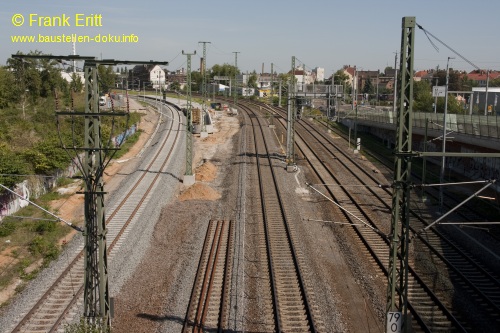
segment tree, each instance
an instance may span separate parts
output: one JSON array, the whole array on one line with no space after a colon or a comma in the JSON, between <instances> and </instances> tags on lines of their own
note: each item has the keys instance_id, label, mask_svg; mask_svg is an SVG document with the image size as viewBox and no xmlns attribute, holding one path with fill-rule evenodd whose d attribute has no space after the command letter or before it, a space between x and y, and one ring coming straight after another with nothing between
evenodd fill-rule
<instances>
[{"instance_id":1,"label":"tree","mask_svg":"<svg viewBox=\"0 0 500 333\"><path fill-rule=\"evenodd\" d=\"M351 86L349 76L342 70L338 70L334 75L334 84L337 85L342 85L345 89L344 88L344 93L350 93L351 91Z\"/></svg>"},{"instance_id":2,"label":"tree","mask_svg":"<svg viewBox=\"0 0 500 333\"><path fill-rule=\"evenodd\" d=\"M5 144L0 144L0 183L9 188L20 182L23 178L14 175L24 175L28 173L27 171L28 169L27 165L18 153L13 151ZM0 190L1 194L4 190Z\"/></svg>"},{"instance_id":3,"label":"tree","mask_svg":"<svg viewBox=\"0 0 500 333\"><path fill-rule=\"evenodd\" d=\"M70 84L70 89L75 92L79 92L78 93L83 91L83 83L80 76L75 73L72 73L71 78L72 80Z\"/></svg>"},{"instance_id":4,"label":"tree","mask_svg":"<svg viewBox=\"0 0 500 333\"><path fill-rule=\"evenodd\" d=\"M116 74L113 70L112 66L107 66L101 65L97 67L98 73L99 91L102 93L108 93L111 88L115 87L116 78Z\"/></svg>"},{"instance_id":5,"label":"tree","mask_svg":"<svg viewBox=\"0 0 500 333\"><path fill-rule=\"evenodd\" d=\"M211 78L215 76L227 76L231 78L235 77L236 75L240 74L239 70L237 70L235 66L226 63L222 65L215 64L211 69L210 79Z\"/></svg>"},{"instance_id":6,"label":"tree","mask_svg":"<svg viewBox=\"0 0 500 333\"><path fill-rule=\"evenodd\" d=\"M489 84L490 87L500 87L500 77L499 77L495 79L490 81Z\"/></svg>"},{"instance_id":7,"label":"tree","mask_svg":"<svg viewBox=\"0 0 500 333\"><path fill-rule=\"evenodd\" d=\"M432 95L430 82L426 81L414 81L413 91L414 95L414 101L413 105L414 111L425 112L429 112L433 110L432 106L434 102Z\"/></svg>"},{"instance_id":8,"label":"tree","mask_svg":"<svg viewBox=\"0 0 500 333\"><path fill-rule=\"evenodd\" d=\"M18 95L16 95L14 84L14 77L10 71L3 67L0 67L0 110L14 103L18 100Z\"/></svg>"},{"instance_id":9,"label":"tree","mask_svg":"<svg viewBox=\"0 0 500 333\"><path fill-rule=\"evenodd\" d=\"M57 66L57 61L49 59L40 59L39 63L41 84L40 91L40 96L43 97L53 96L55 90L65 91L67 87L67 82L63 79L61 75L61 70Z\"/></svg>"},{"instance_id":10,"label":"tree","mask_svg":"<svg viewBox=\"0 0 500 333\"><path fill-rule=\"evenodd\" d=\"M366 78L368 79L366 80L364 86L362 90L362 93L367 94L372 94L374 92L374 88L370 78Z\"/></svg>"},{"instance_id":11,"label":"tree","mask_svg":"<svg viewBox=\"0 0 500 333\"><path fill-rule=\"evenodd\" d=\"M194 91L201 91L201 86L203 81L203 77L200 72L196 71L192 71L191 74L191 90Z\"/></svg>"},{"instance_id":12,"label":"tree","mask_svg":"<svg viewBox=\"0 0 500 333\"><path fill-rule=\"evenodd\" d=\"M9 69L11 69L14 76L15 86L14 84L15 94L19 96L18 101L23 109L30 103L34 104L40 95L40 88L42 84L40 73L38 69L38 59L28 58L9 58L7 62ZM27 55L41 55L41 51L32 51ZM17 55L23 55L23 52L17 52Z\"/></svg>"},{"instance_id":13,"label":"tree","mask_svg":"<svg viewBox=\"0 0 500 333\"><path fill-rule=\"evenodd\" d=\"M257 88L257 75L255 71L249 76L248 80L248 84L247 82L248 87L253 88Z\"/></svg>"}]
</instances>

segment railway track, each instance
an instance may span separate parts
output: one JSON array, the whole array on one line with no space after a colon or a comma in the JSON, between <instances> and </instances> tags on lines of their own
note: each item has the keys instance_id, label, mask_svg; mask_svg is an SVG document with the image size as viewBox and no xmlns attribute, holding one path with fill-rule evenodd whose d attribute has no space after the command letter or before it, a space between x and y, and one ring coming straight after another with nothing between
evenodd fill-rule
<instances>
[{"instance_id":1,"label":"railway track","mask_svg":"<svg viewBox=\"0 0 500 333\"><path fill-rule=\"evenodd\" d=\"M191 332L217 331L221 332L226 329L225 324L228 320L228 315L229 291L231 283L231 265L233 256L234 244L234 225L233 221L228 221L210 220L209 224L190 300L182 332L186 333Z\"/></svg>"},{"instance_id":2,"label":"railway track","mask_svg":"<svg viewBox=\"0 0 500 333\"><path fill-rule=\"evenodd\" d=\"M141 213L146 207L163 172L165 172L176 143L179 139L182 126L181 113L167 107L168 117L173 120L168 122L168 126L157 145L156 153L147 166L135 174L135 178L128 182L129 187L116 202L107 209L111 212L107 219L106 225L107 231L107 238L110 243L107 249L109 262L112 262L114 256L123 244L132 225L138 221ZM64 331L60 324L71 322L76 315L80 313L79 308L83 302L84 262L83 243L74 254L67 254L72 260L51 286L41 296L21 317L20 321L12 328L12 332L57 332Z\"/></svg>"},{"instance_id":3,"label":"railway track","mask_svg":"<svg viewBox=\"0 0 500 333\"><path fill-rule=\"evenodd\" d=\"M456 210L454 214L464 221L472 222L477 221L488 221L488 217L485 217L486 213L492 221L497 221L500 214L500 207L482 199L474 198ZM466 187L462 186L459 191L443 190L443 207L447 210L454 208L475 191L472 187ZM386 148L382 146L373 149L364 150L364 154L375 160L392 173L394 160L382 153ZM439 166L432 163L427 162L426 167L426 178L425 183L439 182ZM415 195L424 196L428 200L433 200L439 203L439 190L435 187L427 186L419 191L415 191ZM419 159L412 164L412 178L421 183L423 178L421 174L423 167L423 162L421 165ZM500 228L489 227L487 232L480 232L482 238L489 237L493 238L496 243L500 241L499 233ZM482 193L490 197L496 197L497 195L494 190L488 190ZM339 130L334 129L335 134L340 136L347 140L349 139L346 134ZM459 174L450 178L461 178ZM325 122L319 121L327 127ZM475 228L484 231L484 228ZM457 183L461 182L458 179ZM481 188L484 185L480 184Z\"/></svg>"},{"instance_id":4,"label":"railway track","mask_svg":"<svg viewBox=\"0 0 500 333\"><path fill-rule=\"evenodd\" d=\"M296 128L296 145L313 168L323 184L337 184L327 188L328 195L332 197L338 205L343 207L344 222L353 224L353 229L356 233L356 237L365 248L376 264L385 273L388 266L388 241L384 235L388 235L388 225L374 215L373 211L383 211L390 212L390 193L388 189L380 190L380 182L371 174L355 163L353 159L324 135L320 134L305 121L300 121ZM434 228L415 240L430 253L430 258L449 271L455 282L473 299L482 306L481 320L489 320L491 327L498 326L498 299L499 281L497 276L480 264L479 260L451 242ZM418 273L414 262L410 262L409 299L415 327L419 327L423 331L474 331L475 320L465 319L463 312L453 310L453 305L442 290L434 292L436 288L430 287L437 282L430 276ZM425 226L427 222L418 219L415 213L411 223L415 233ZM361 204L367 196L376 200L370 204ZM345 184L360 184L359 188L350 187L347 191ZM390 221L390 215L386 215L386 221ZM365 223L360 223L361 218Z\"/></svg>"},{"instance_id":5,"label":"railway track","mask_svg":"<svg viewBox=\"0 0 500 333\"><path fill-rule=\"evenodd\" d=\"M258 316L259 326L254 330L261 331L290 332L314 332L321 331L322 327L318 319L313 306L312 295L307 291L305 278L301 268L301 259L294 243L293 227L289 224L274 169L279 161L270 150L259 114L247 107L239 106L248 114L244 117L251 126L254 142L252 149L255 160L255 171L257 175L258 187L255 200L260 203L259 213L255 211L257 224L259 248L258 259L254 263L260 267L257 271L261 273L258 278L267 282L257 282L257 294L261 296L269 295L262 300L263 306L268 311L262 311L266 317Z\"/></svg>"}]
</instances>

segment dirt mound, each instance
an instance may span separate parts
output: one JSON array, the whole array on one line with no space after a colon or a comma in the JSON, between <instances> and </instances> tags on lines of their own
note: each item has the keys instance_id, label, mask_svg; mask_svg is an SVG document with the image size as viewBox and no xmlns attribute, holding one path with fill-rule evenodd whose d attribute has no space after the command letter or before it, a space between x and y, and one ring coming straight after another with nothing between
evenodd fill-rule
<instances>
[{"instance_id":1,"label":"dirt mound","mask_svg":"<svg viewBox=\"0 0 500 333\"><path fill-rule=\"evenodd\" d=\"M207 200L211 201L218 200L221 196L219 193L210 187L202 183L196 183L190 187L180 195L178 199L181 201L192 200Z\"/></svg>"},{"instance_id":2,"label":"dirt mound","mask_svg":"<svg viewBox=\"0 0 500 333\"><path fill-rule=\"evenodd\" d=\"M214 180L216 177L217 171L217 167L213 164L210 162L205 162L205 163L198 167L195 171L195 177L196 181L210 182Z\"/></svg>"}]
</instances>

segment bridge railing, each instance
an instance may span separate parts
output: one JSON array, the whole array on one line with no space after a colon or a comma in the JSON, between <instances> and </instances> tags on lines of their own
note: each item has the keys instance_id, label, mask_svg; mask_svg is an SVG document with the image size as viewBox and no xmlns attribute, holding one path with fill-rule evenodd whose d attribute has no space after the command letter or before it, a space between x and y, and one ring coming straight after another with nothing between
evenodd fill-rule
<instances>
[{"instance_id":1,"label":"bridge railing","mask_svg":"<svg viewBox=\"0 0 500 333\"><path fill-rule=\"evenodd\" d=\"M458 133L478 137L500 139L500 120L498 116L494 115L485 115L447 114L447 128L452 131ZM353 110L341 111L337 114L340 119L350 119L355 120L357 116L358 121L388 124L394 124L396 127L397 115L392 110L382 109L378 109L363 107L358 107L358 111ZM443 113L435 113L415 112L413 115L413 126L416 128L425 128L426 120L428 123L428 129L442 131L444 118Z\"/></svg>"}]
</instances>

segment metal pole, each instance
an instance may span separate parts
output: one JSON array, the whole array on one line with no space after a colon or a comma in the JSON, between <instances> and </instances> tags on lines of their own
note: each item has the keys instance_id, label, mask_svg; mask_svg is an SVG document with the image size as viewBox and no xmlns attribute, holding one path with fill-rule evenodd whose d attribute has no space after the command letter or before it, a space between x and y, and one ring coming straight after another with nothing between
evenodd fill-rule
<instances>
[{"instance_id":1,"label":"metal pole","mask_svg":"<svg viewBox=\"0 0 500 333\"><path fill-rule=\"evenodd\" d=\"M396 114L396 110L397 94L397 54L398 54L396 50L395 55L395 63L394 70L395 68L394 77L394 84L393 89L394 87L393 105L393 113Z\"/></svg>"},{"instance_id":2,"label":"metal pole","mask_svg":"<svg viewBox=\"0 0 500 333\"><path fill-rule=\"evenodd\" d=\"M186 124L186 159L185 176L193 176L192 166L193 152L192 132L193 128L192 123L192 116L191 93L191 56L196 54L196 50L192 53L185 53L183 49L182 54L187 56L187 91Z\"/></svg>"},{"instance_id":3,"label":"metal pole","mask_svg":"<svg viewBox=\"0 0 500 333\"><path fill-rule=\"evenodd\" d=\"M443 152L440 174L440 183L443 183L444 181L445 168L446 158L444 154L446 151L446 142L447 120L447 110L448 96L449 74L449 60L455 58L451 57L448 57L447 62L446 76L445 93L445 99L444 112L443 121L442 154ZM440 203L440 208L442 212L443 206L443 189L444 188L440 187L439 197Z\"/></svg>"},{"instance_id":4,"label":"metal pole","mask_svg":"<svg viewBox=\"0 0 500 333\"><path fill-rule=\"evenodd\" d=\"M401 55L400 64L400 86L399 111L397 115L397 123L394 182L393 187L391 217L390 245L386 313L386 332L409 332L411 324L408 311L408 281L409 233L409 211L410 199L412 136L412 120L414 57L415 17L404 17L402 24Z\"/></svg>"},{"instance_id":5,"label":"metal pole","mask_svg":"<svg viewBox=\"0 0 500 333\"><path fill-rule=\"evenodd\" d=\"M434 113L437 113L437 93L435 97L434 109ZM438 84L438 78L436 78L436 87Z\"/></svg>"},{"instance_id":6,"label":"metal pole","mask_svg":"<svg viewBox=\"0 0 500 333\"><path fill-rule=\"evenodd\" d=\"M425 127L424 144L424 148L423 146L424 152L427 152L428 129L428 124L429 122L427 116L425 119ZM425 184L427 159L424 155L423 159L422 178L422 184ZM424 201L426 200L425 189L426 188L422 187L422 200Z\"/></svg>"},{"instance_id":7,"label":"metal pole","mask_svg":"<svg viewBox=\"0 0 500 333\"><path fill-rule=\"evenodd\" d=\"M206 44L212 42L203 41L197 42L203 44L203 60L202 77L203 81L202 85L203 101L203 106L200 119L201 127L201 132L206 132L206 126L204 116L204 112L206 112L206 100L208 99L207 90L206 66Z\"/></svg>"},{"instance_id":8,"label":"metal pole","mask_svg":"<svg viewBox=\"0 0 500 333\"><path fill-rule=\"evenodd\" d=\"M234 105L235 109L237 107L238 97L238 93L236 88L237 84L237 76L238 72L237 61L237 56L239 52L235 51L233 52L235 55L235 70L233 94L234 98Z\"/></svg>"},{"instance_id":9,"label":"metal pole","mask_svg":"<svg viewBox=\"0 0 500 333\"><path fill-rule=\"evenodd\" d=\"M487 77L486 85L485 96L485 100L484 113L485 117L487 114L488 100L488 96L489 78L489 71L488 69L486 73Z\"/></svg>"}]
</instances>

